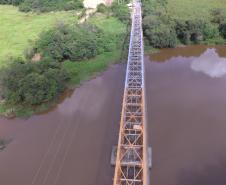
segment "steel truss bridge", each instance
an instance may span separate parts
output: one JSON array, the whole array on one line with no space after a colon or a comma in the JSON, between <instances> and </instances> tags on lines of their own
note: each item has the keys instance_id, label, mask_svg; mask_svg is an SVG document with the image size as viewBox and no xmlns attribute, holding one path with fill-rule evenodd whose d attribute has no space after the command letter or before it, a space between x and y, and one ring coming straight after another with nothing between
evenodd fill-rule
<instances>
[{"instance_id":1,"label":"steel truss bridge","mask_svg":"<svg viewBox=\"0 0 226 185\"><path fill-rule=\"evenodd\" d=\"M144 62L143 41L142 20L141 1L135 0L133 2L132 25L130 39L130 44L129 51L125 85L120 126L119 137L117 149L117 155L115 163L115 173L113 185L149 185L149 163L147 139L146 126L146 120L145 113L146 115L145 100L145 92L144 69Z\"/></svg>"}]
</instances>

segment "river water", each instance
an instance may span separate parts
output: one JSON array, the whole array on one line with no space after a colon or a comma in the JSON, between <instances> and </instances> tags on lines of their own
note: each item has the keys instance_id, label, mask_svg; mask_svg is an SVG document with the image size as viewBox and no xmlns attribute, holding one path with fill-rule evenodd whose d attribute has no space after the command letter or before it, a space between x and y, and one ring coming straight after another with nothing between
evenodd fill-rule
<instances>
[{"instance_id":1,"label":"river water","mask_svg":"<svg viewBox=\"0 0 226 185\"><path fill-rule=\"evenodd\" d=\"M146 74L146 86L148 117L148 138L153 150L153 167L151 171L151 184L160 185L225 185L226 181L225 173L226 169L226 72L226 47L189 46L184 48L166 49L145 58ZM0 138L12 140L4 151L0 152L0 185L108 185L112 184L114 168L110 166L111 147L117 144L120 115L126 66L122 64L113 66L101 75L94 79L85 83L71 94L53 110L43 115L37 115L27 119L14 119L8 120L0 118Z\"/></svg>"}]
</instances>

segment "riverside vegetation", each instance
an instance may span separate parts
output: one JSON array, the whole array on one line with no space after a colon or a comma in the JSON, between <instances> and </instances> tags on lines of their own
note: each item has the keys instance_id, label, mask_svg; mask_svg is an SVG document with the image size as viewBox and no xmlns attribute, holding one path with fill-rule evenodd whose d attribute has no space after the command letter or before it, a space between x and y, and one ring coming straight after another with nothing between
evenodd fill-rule
<instances>
[{"instance_id":1,"label":"riverside vegetation","mask_svg":"<svg viewBox=\"0 0 226 185\"><path fill-rule=\"evenodd\" d=\"M130 16L128 7L126 5L129 1L117 5L115 1L111 7L107 7L102 4L97 7L97 13L90 18L84 24L76 24L79 17L83 15L82 5L80 0L0 0L0 4L10 4L18 7L18 10L9 6L0 6L1 15L0 19L6 22L4 29L0 30L2 37L0 37L2 44L7 39L13 41L10 45L3 44L0 47L0 61L1 71L0 79L1 83L0 88L1 95L0 114L9 115L28 115L45 110L53 103L66 88L79 84L84 80L88 79L95 74L105 69L112 63L120 60L122 50L126 45L127 37L129 30ZM207 0L193 1L188 5L187 0L143 0L143 26L146 46L154 48L176 47L177 45L196 44L202 43L211 44L224 44L226 37L226 24L225 11L226 5L221 3L221 0L214 1L214 6L211 0ZM58 14L63 19L53 26L54 19ZM10 8L10 16L16 14L14 18L5 17L8 11ZM15 20L22 17L19 23ZM71 10L58 12L57 10ZM80 15L75 12L82 12ZM8 57L7 53L12 53Z\"/></svg>"},{"instance_id":2,"label":"riverside vegetation","mask_svg":"<svg viewBox=\"0 0 226 185\"><path fill-rule=\"evenodd\" d=\"M1 98L0 113L9 116L17 115L18 116L28 116L41 111L48 109L65 89L72 85L76 85L89 78L96 73L105 70L109 64L120 60L122 48L127 34L127 27L130 21L130 16L128 8L125 4L121 4L113 3L112 7L106 7L102 5L98 8L98 13L90 18L88 21L82 24L76 24L64 22L59 22L55 25L43 31L24 51L24 56L14 56L4 60L5 65L1 66ZM106 10L101 12L100 7ZM14 5L21 5L19 2ZM119 9L123 11L116 11Z\"/></svg>"},{"instance_id":3,"label":"riverside vegetation","mask_svg":"<svg viewBox=\"0 0 226 185\"><path fill-rule=\"evenodd\" d=\"M0 0L0 4L6 4L18 6L20 11L25 12L33 11L40 12L47 12L61 10L74 10L83 8L83 5L82 0Z\"/></svg>"},{"instance_id":4,"label":"riverside vegetation","mask_svg":"<svg viewBox=\"0 0 226 185\"><path fill-rule=\"evenodd\" d=\"M208 0L193 1L181 0L143 0L143 18L144 16L143 25L144 33L146 41L146 44L152 47L157 48L174 47L181 44L199 44L203 43L208 44L226 44L226 15L225 17L226 4L219 0L214 1Z\"/></svg>"}]
</instances>

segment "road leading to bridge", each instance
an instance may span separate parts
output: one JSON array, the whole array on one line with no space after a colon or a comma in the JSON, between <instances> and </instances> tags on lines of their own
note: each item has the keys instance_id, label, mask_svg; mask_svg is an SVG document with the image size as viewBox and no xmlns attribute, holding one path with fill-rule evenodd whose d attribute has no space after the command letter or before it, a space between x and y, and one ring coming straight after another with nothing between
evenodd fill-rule
<instances>
[{"instance_id":1,"label":"road leading to bridge","mask_svg":"<svg viewBox=\"0 0 226 185\"><path fill-rule=\"evenodd\" d=\"M117 154L115 170L114 185L149 185L148 153L148 149L146 139L146 135L145 98L144 68L143 51L143 40L142 21L141 4L138 0L134 0L133 4L132 23L129 52L127 68L123 102L121 119L119 135L119 139L117 149Z\"/></svg>"}]
</instances>

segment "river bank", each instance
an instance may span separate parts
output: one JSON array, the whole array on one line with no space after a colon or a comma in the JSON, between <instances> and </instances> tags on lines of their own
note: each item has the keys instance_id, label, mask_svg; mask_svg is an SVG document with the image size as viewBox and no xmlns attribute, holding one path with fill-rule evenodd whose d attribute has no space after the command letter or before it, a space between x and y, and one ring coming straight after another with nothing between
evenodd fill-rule
<instances>
[{"instance_id":1,"label":"river bank","mask_svg":"<svg viewBox=\"0 0 226 185\"><path fill-rule=\"evenodd\" d=\"M101 73L105 70L111 65L115 63L119 63L121 61L125 59L127 51L126 46L127 48L129 24L127 25L114 17L107 17L101 13L90 18L86 23L95 25L98 29L102 30L107 36L111 37L111 43L107 43L112 47L109 51L103 51L98 55L90 59L85 59L81 61L73 61L67 60L61 63L61 67L65 70L68 77L67 90L73 89L80 85L85 81L97 76L97 75ZM58 99L61 99L61 91L60 95L56 97L50 101L43 101L43 103L34 106L24 103L19 103L13 104L6 102L0 103L0 115L11 118L14 117L28 117L32 115L40 113L44 111L44 112L53 107L58 103ZM112 25L117 31L112 30Z\"/></svg>"},{"instance_id":2,"label":"river bank","mask_svg":"<svg viewBox=\"0 0 226 185\"><path fill-rule=\"evenodd\" d=\"M151 183L161 185L178 185L182 184L189 185L224 185L226 179L224 173L226 169L225 161L226 151L225 140L226 124L225 126L226 92L225 84L226 80L225 70L226 62L226 50L225 46L210 47L206 46L189 46L181 48L162 50L158 53L145 57L146 78L148 130L148 140L153 150L153 167L151 173ZM42 184L45 180L46 184L67 185L73 185L75 181L82 185L90 185L111 184L114 172L114 168L110 166L110 159L112 146L117 145L118 133L126 67L125 63L112 66L96 78L86 82L65 97L63 101L52 110L43 114L33 116L27 119L9 119L0 118L0 136L6 139L12 139L11 143L0 154L0 184L11 185L16 183L20 185L29 184L34 181L34 185ZM37 175L37 172L41 165L41 170ZM23 171L20 170L23 165Z\"/></svg>"},{"instance_id":3,"label":"river bank","mask_svg":"<svg viewBox=\"0 0 226 185\"><path fill-rule=\"evenodd\" d=\"M50 110L56 106L70 91L74 90L85 82L89 80L98 76L109 67L114 64L116 64L122 61L123 60L123 56L122 55L121 50L115 50L115 51L103 54L99 56L98 56L94 59L83 61L79 63L71 62L67 61L69 62L64 63L64 67L66 71L70 74L70 80L64 93L62 94L54 100L50 102L44 103L39 106L32 106L32 107L24 105L16 105L18 106L12 105L8 105L2 100L1 99L0 106L0 116L7 117L5 118L25 117L23 118L29 117L35 114L39 114L47 111Z\"/></svg>"},{"instance_id":4,"label":"river bank","mask_svg":"<svg viewBox=\"0 0 226 185\"><path fill-rule=\"evenodd\" d=\"M35 185L42 184L47 177L47 183L51 184L55 181L59 184L63 184L67 185L74 184L74 179L81 184L107 184L111 180L114 169L110 164L110 155L112 146L117 142L117 138L118 126L115 127L121 118L117 111L120 110L122 98L124 82L125 65L117 65L111 67L100 76L90 81L84 82L82 86L77 89L52 111L46 114L33 116L26 120L17 118L9 120L0 118L0 135L5 138L13 138L13 140L4 151L0 153L0 159L1 163L0 172L0 184L10 185L15 183L28 184L35 180ZM40 172L37 176L38 178L34 180L36 173L43 159L45 164L41 168ZM17 153L17 157L14 161L10 159L13 153ZM23 172L16 167L23 166ZM8 167L6 172L4 168L6 164ZM59 179L56 177L60 169ZM7 174L11 174L11 178L7 177ZM51 141L55 137L53 145ZM46 173L50 170L48 177ZM26 162L28 157L30 162ZM26 176L22 175L26 172ZM46 155L48 157L42 158Z\"/></svg>"}]
</instances>

